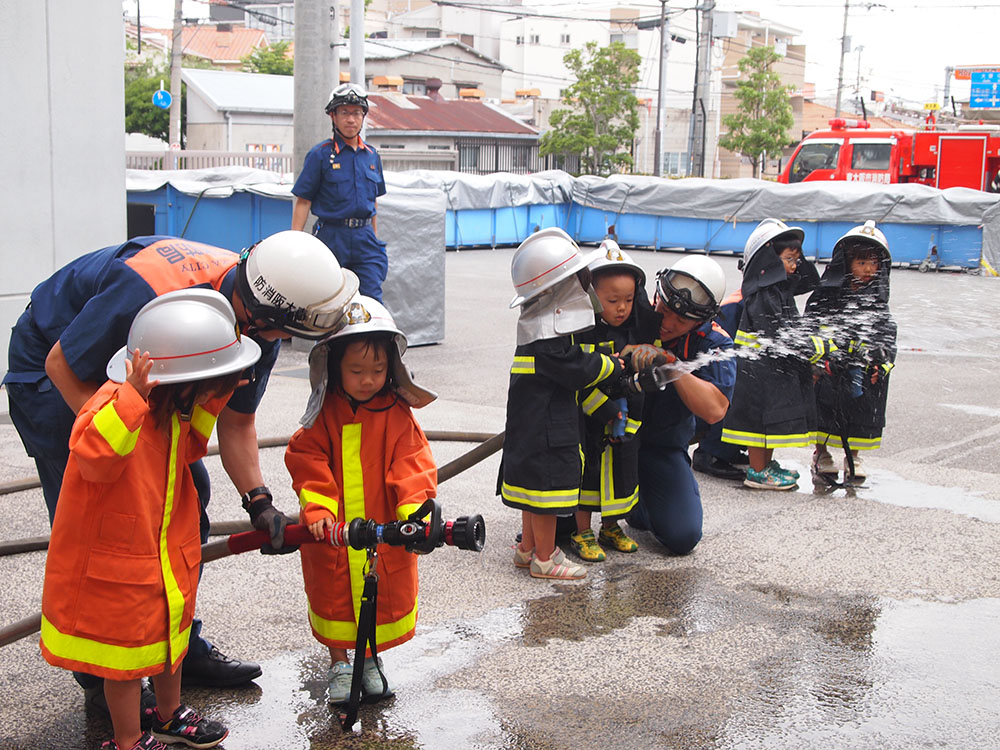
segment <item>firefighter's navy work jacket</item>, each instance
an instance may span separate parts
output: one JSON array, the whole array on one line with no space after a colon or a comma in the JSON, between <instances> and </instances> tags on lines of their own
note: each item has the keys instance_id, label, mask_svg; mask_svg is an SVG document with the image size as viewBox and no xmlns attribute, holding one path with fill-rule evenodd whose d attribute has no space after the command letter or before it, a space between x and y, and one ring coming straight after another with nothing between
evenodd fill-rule
<instances>
[{"instance_id":1,"label":"firefighter's navy work jacket","mask_svg":"<svg viewBox=\"0 0 1000 750\"><path fill-rule=\"evenodd\" d=\"M33 290L30 303L13 328L9 345L8 370L3 382L8 389L11 417L29 455L36 458L52 520L59 489L59 476L69 454L68 442L75 416L45 373L45 359L58 340L72 372L84 382L105 383L107 362L127 341L129 328L137 312L148 302L166 292L201 286L218 290L228 299L232 298L239 255L231 251L191 241L163 236L146 236L86 254L65 265ZM252 369L251 383L237 390L227 405L236 412L255 413L279 350L277 343L256 339L262 348L262 357ZM57 468L52 476L42 468L45 461Z\"/></svg>"},{"instance_id":2,"label":"firefighter's navy work jacket","mask_svg":"<svg viewBox=\"0 0 1000 750\"><path fill-rule=\"evenodd\" d=\"M621 366L617 360L601 352L584 352L569 335L539 340L516 347L509 384L500 492L503 503L509 507L541 514L558 514L577 509L582 472L582 413L577 402L577 390L592 388L621 372Z\"/></svg>"},{"instance_id":3,"label":"firefighter's navy work jacket","mask_svg":"<svg viewBox=\"0 0 1000 750\"><path fill-rule=\"evenodd\" d=\"M663 390L648 395L645 400L640 435L643 448L680 449L686 453L696 428L696 418L678 394L674 385L670 382ZM705 353L731 350L734 344L728 334L715 321L708 321L678 339L666 343L656 340L654 344L670 352L680 361L690 361ZM693 372L694 376L715 386L727 399L731 399L736 379L736 365L733 359L714 359Z\"/></svg>"}]
</instances>

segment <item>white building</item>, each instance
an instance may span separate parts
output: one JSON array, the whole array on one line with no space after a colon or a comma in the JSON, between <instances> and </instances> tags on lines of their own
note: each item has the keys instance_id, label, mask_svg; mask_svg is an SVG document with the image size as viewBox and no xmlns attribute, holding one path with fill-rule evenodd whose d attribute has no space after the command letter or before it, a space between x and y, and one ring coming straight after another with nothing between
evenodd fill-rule
<instances>
[{"instance_id":1,"label":"white building","mask_svg":"<svg viewBox=\"0 0 1000 750\"><path fill-rule=\"evenodd\" d=\"M126 240L123 65L124 43L120 0L68 3L57 0L0 3L0 27L6 31L0 52L5 108L0 123L0 137L7 146L0 157L0 165L11 186L0 203L0 255L5 271L0 282L0 348L6 352L10 329L24 309L33 287L77 256ZM6 370L6 358L0 368Z\"/></svg>"}]
</instances>

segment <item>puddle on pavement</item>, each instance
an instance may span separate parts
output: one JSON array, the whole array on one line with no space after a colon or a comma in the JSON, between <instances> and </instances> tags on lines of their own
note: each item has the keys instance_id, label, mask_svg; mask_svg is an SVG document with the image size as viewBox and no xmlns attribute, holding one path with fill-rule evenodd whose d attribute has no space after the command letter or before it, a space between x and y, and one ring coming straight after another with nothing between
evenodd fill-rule
<instances>
[{"instance_id":1,"label":"puddle on pavement","mask_svg":"<svg viewBox=\"0 0 1000 750\"><path fill-rule=\"evenodd\" d=\"M636 741L628 747L703 748L908 748L916 745L954 747L987 746L994 741L995 707L1000 701L1000 635L994 626L1000 615L1000 599L985 599L958 603L884 600L865 596L826 596L763 583L729 590L696 566L653 571L619 564L606 566L581 585L553 584L550 595L488 612L479 618L419 629L416 639L382 655L398 695L380 704L361 706L359 731L344 734L324 698L327 663L317 646L267 662L258 687L227 692L191 691L192 703L232 727L226 750L357 748L494 748L530 750L577 747L583 739L553 717L540 724L504 698L514 686L491 684L488 679L454 680L474 673L482 659L549 647L555 641L581 644L625 628L636 618L650 618L657 625L643 637L683 642L718 633L725 643L742 633L756 633L752 643L734 641L733 662L741 665L720 695L694 692L681 680L657 702L630 695L608 697L566 694L565 715L600 716L605 731L619 731ZM695 707L682 717L662 710L662 701ZM706 668L726 671L729 657L720 652Z\"/></svg>"},{"instance_id":2,"label":"puddle on pavement","mask_svg":"<svg viewBox=\"0 0 1000 750\"><path fill-rule=\"evenodd\" d=\"M908 601L882 601L868 607L862 605L844 643L849 649L818 650L807 659L787 660L768 669L755 693L741 697L717 738L717 748L894 748L935 747L960 748L994 746L996 706L1000 696L1000 638L994 625L1000 614L1000 599L983 599L959 603ZM840 639L840 632L824 633Z\"/></svg>"},{"instance_id":3,"label":"puddle on pavement","mask_svg":"<svg viewBox=\"0 0 1000 750\"><path fill-rule=\"evenodd\" d=\"M933 486L906 479L888 471L881 470L868 478L868 486L855 490L858 497L892 505L914 508L941 509L991 523L1000 523L1000 501L978 496L958 488Z\"/></svg>"}]
</instances>

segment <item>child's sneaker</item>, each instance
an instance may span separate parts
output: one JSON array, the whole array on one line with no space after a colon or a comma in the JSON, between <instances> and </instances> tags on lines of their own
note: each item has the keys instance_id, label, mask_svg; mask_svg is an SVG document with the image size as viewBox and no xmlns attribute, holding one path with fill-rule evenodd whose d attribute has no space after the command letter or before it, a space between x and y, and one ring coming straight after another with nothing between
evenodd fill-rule
<instances>
[{"instance_id":1,"label":"child's sneaker","mask_svg":"<svg viewBox=\"0 0 1000 750\"><path fill-rule=\"evenodd\" d=\"M533 554L533 550L525 552L520 549L520 543L514 545L513 561L515 566L519 568L529 568Z\"/></svg>"},{"instance_id":2,"label":"child's sneaker","mask_svg":"<svg viewBox=\"0 0 1000 750\"><path fill-rule=\"evenodd\" d=\"M331 704L345 704L349 702L350 697L353 673L353 668L349 663L342 661L336 661L328 671L328 702Z\"/></svg>"},{"instance_id":3,"label":"child's sneaker","mask_svg":"<svg viewBox=\"0 0 1000 750\"><path fill-rule=\"evenodd\" d=\"M195 748L211 748L219 744L228 734L228 729L219 722L213 721L200 716L191 708L181 704L168 720L161 720L158 711L154 714L152 732L152 736L163 743L170 744L182 743Z\"/></svg>"},{"instance_id":4,"label":"child's sneaker","mask_svg":"<svg viewBox=\"0 0 1000 750\"><path fill-rule=\"evenodd\" d=\"M364 697L368 701L376 701L393 696L394 690L386 675L385 685L379 672L382 667L382 659L378 657L377 662L366 656L362 676L362 688Z\"/></svg>"},{"instance_id":5,"label":"child's sneaker","mask_svg":"<svg viewBox=\"0 0 1000 750\"><path fill-rule=\"evenodd\" d=\"M537 557L533 557L529 572L532 577L539 578L569 580L577 580L586 577L586 571L584 567L568 561L561 549L557 548L548 561L540 561Z\"/></svg>"},{"instance_id":6,"label":"child's sneaker","mask_svg":"<svg viewBox=\"0 0 1000 750\"><path fill-rule=\"evenodd\" d=\"M776 490L780 491L796 489L797 485L796 481L791 477L785 474L774 471L770 466L766 466L763 470L759 472L749 467L747 469L747 475L743 485L757 489Z\"/></svg>"},{"instance_id":7,"label":"child's sneaker","mask_svg":"<svg viewBox=\"0 0 1000 750\"><path fill-rule=\"evenodd\" d=\"M861 485L866 481L867 477L862 460L859 455L853 459L854 467L854 476L851 480L850 471L850 467L847 459L845 455L844 466L844 471L845 483L849 482L854 485Z\"/></svg>"},{"instance_id":8,"label":"child's sneaker","mask_svg":"<svg viewBox=\"0 0 1000 750\"><path fill-rule=\"evenodd\" d=\"M831 475L836 478L838 470L829 451L823 446L818 446L814 452L812 465L815 472L821 475Z\"/></svg>"},{"instance_id":9,"label":"child's sneaker","mask_svg":"<svg viewBox=\"0 0 1000 750\"><path fill-rule=\"evenodd\" d=\"M606 560L606 554L596 541L593 530L588 528L579 533L574 533L570 535L570 545L574 552L583 560L587 562L600 562Z\"/></svg>"},{"instance_id":10,"label":"child's sneaker","mask_svg":"<svg viewBox=\"0 0 1000 750\"><path fill-rule=\"evenodd\" d=\"M638 546L636 542L625 534L617 522L612 526L606 527L602 526L600 530L599 537L600 542L605 544L620 552L627 553L632 553L638 551Z\"/></svg>"},{"instance_id":11,"label":"child's sneaker","mask_svg":"<svg viewBox=\"0 0 1000 750\"><path fill-rule=\"evenodd\" d=\"M775 472L783 474L797 481L800 477L800 473L795 470L782 468L777 461L772 459L768 464L767 468L773 469Z\"/></svg>"},{"instance_id":12,"label":"child's sneaker","mask_svg":"<svg viewBox=\"0 0 1000 750\"><path fill-rule=\"evenodd\" d=\"M168 750L166 746L150 734L148 732L144 732L138 741L129 748L129 750ZM101 750L120 750L119 746L114 739L102 742Z\"/></svg>"}]
</instances>

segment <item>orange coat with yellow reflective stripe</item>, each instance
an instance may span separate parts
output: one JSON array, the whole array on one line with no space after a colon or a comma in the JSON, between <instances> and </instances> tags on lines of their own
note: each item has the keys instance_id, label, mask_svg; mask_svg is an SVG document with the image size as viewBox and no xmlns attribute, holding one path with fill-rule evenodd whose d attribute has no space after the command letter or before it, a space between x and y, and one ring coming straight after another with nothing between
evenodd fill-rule
<instances>
[{"instance_id":1,"label":"orange coat with yellow reflective stripe","mask_svg":"<svg viewBox=\"0 0 1000 750\"><path fill-rule=\"evenodd\" d=\"M157 429L146 402L129 384L107 383L86 403L76 419L70 439L70 455L64 477L47 556L42 605L41 650L50 664L115 680L125 680L161 673L166 665L173 671L186 653L197 588L200 561L199 502L188 464L204 456L217 415L226 399L215 399L194 410L190 423L173 414L168 429Z\"/></svg>"},{"instance_id":2,"label":"orange coat with yellow reflective stripe","mask_svg":"<svg viewBox=\"0 0 1000 750\"><path fill-rule=\"evenodd\" d=\"M342 394L328 393L315 424L292 435L284 458L300 501L302 523L311 523L327 515L346 523L355 518L372 518L381 523L405 519L427 499L436 496L437 472L429 445L409 406L394 396L378 396L355 410ZM315 638L331 647L354 648L367 552L312 543L300 548L310 622ZM380 649L394 647L412 638L417 618L417 557L401 548L383 545L378 548L378 592L376 616L376 644Z\"/></svg>"}]
</instances>

